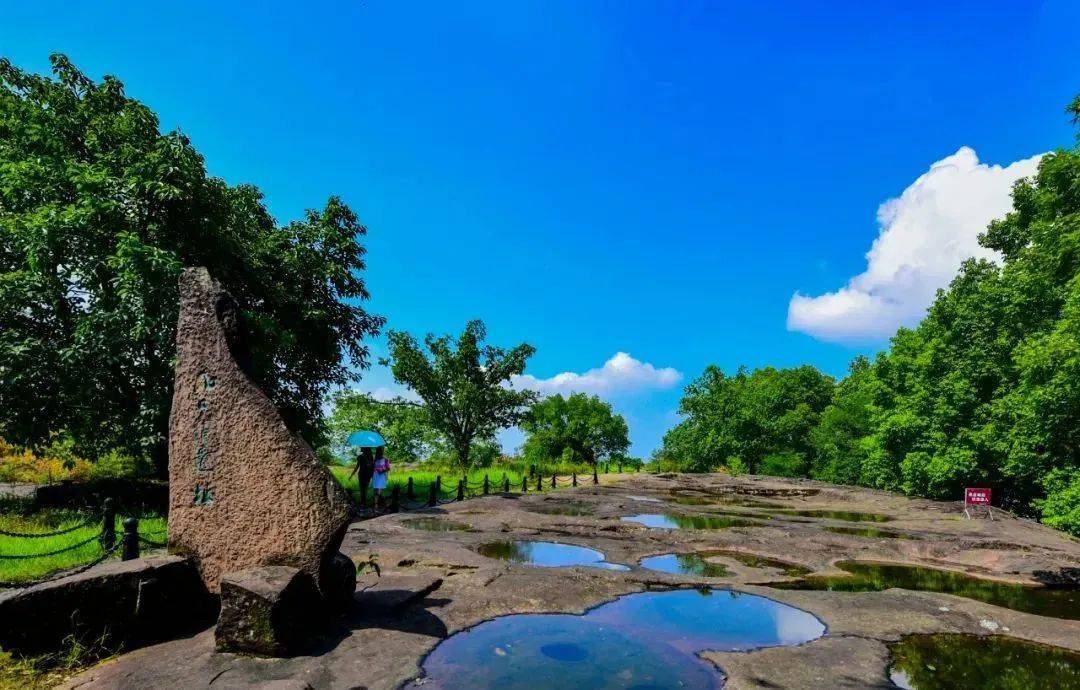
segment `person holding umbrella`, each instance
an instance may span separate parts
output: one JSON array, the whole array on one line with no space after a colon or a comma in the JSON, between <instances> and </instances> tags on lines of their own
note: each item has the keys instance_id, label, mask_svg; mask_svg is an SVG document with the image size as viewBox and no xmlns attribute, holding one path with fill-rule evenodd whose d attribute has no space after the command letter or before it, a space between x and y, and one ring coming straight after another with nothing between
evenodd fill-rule
<instances>
[{"instance_id":1,"label":"person holding umbrella","mask_svg":"<svg viewBox=\"0 0 1080 690\"><path fill-rule=\"evenodd\" d=\"M386 442L378 432L370 430L359 430L352 433L347 440L348 445L357 449L356 462L350 476L356 474L358 478L361 505L366 506L367 491L376 473L375 467L377 463L376 453L381 456ZM376 497L380 494L382 488L386 487L386 474L389 470L389 462L384 460L386 466L381 481L382 487L376 487Z\"/></svg>"}]
</instances>

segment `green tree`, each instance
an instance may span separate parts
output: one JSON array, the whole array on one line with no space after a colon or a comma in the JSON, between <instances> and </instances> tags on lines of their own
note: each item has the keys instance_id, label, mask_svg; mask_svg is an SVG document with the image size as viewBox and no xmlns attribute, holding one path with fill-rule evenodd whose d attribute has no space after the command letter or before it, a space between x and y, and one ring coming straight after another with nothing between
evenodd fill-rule
<instances>
[{"instance_id":1,"label":"green tree","mask_svg":"<svg viewBox=\"0 0 1080 690\"><path fill-rule=\"evenodd\" d=\"M465 472L470 466L474 440L491 441L498 430L519 424L528 406L537 400L534 392L514 390L509 384L513 376L522 374L528 359L536 350L529 344L520 344L508 350L485 344L486 330L481 320L469 321L456 340L449 335L437 336L430 334L425 338L423 348L409 333L390 331L388 335L390 355L388 363L396 381L411 388L423 401L431 425L446 437L454 451L458 466Z\"/></svg>"},{"instance_id":2,"label":"green tree","mask_svg":"<svg viewBox=\"0 0 1080 690\"><path fill-rule=\"evenodd\" d=\"M327 422L331 447L339 458L350 455L345 443L353 430L370 429L378 431L387 442L390 454L395 461L414 462L425 458L433 452L440 440L438 432L431 426L424 407L400 398L387 401L377 401L366 393L355 391L344 391L332 397L332 410Z\"/></svg>"},{"instance_id":3,"label":"green tree","mask_svg":"<svg viewBox=\"0 0 1080 690\"><path fill-rule=\"evenodd\" d=\"M540 463L564 460L569 462L595 464L601 459L622 457L629 447L628 427L624 418L613 411L611 405L594 396L577 392L565 398L561 395L553 395L534 404L521 423L526 435L524 454L528 460Z\"/></svg>"},{"instance_id":4,"label":"green tree","mask_svg":"<svg viewBox=\"0 0 1080 690\"><path fill-rule=\"evenodd\" d=\"M157 117L148 107L126 96L121 82L112 77L93 82L61 55L52 56L54 78L29 74L0 59L0 434L18 444L40 445L60 430L72 437L82 455L97 456L112 448L154 459L163 470L172 384L178 277L183 266L203 265L235 295L251 333L251 374L281 409L288 423L314 441L319 438L323 397L331 387L348 383L369 361L363 338L377 333L383 321L358 306L368 296L361 276L364 249L356 240L366 231L353 212L336 197L301 220L278 227L253 185L231 186L207 174L203 159L179 130L161 134Z\"/></svg>"},{"instance_id":5,"label":"green tree","mask_svg":"<svg viewBox=\"0 0 1080 690\"><path fill-rule=\"evenodd\" d=\"M665 435L661 455L692 471L711 471L736 459L752 473L783 465L785 474L790 474L797 466L804 475L814 456L809 435L832 398L834 384L831 378L810 366L788 369L762 368L749 373L742 368L733 376L727 376L717 367L709 366L701 376L687 387L678 411L686 418ZM784 453L763 468L761 464L765 457Z\"/></svg>"}]
</instances>

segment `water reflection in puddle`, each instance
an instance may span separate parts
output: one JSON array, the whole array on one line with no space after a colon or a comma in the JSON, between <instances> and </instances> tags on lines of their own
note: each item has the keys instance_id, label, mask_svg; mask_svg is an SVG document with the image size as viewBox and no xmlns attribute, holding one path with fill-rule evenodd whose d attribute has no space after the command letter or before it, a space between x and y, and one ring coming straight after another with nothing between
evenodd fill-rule
<instances>
[{"instance_id":1,"label":"water reflection in puddle","mask_svg":"<svg viewBox=\"0 0 1080 690\"><path fill-rule=\"evenodd\" d=\"M908 635L890 646L892 661L889 678L899 687L916 690L945 690L955 688L1006 688L1018 690L1032 688L1080 688L1080 653L1061 648L1047 646L1001 636L977 636L956 634Z\"/></svg>"},{"instance_id":2,"label":"water reflection in puddle","mask_svg":"<svg viewBox=\"0 0 1080 690\"><path fill-rule=\"evenodd\" d=\"M606 562L603 552L589 548L553 542L516 540L491 542L480 545L477 550L482 556L543 567L557 567L582 566L621 571L629 570L628 566Z\"/></svg>"},{"instance_id":3,"label":"water reflection in puddle","mask_svg":"<svg viewBox=\"0 0 1080 690\"><path fill-rule=\"evenodd\" d=\"M737 651L771 646L800 644L821 636L826 627L808 612L761 597L727 590L679 590L628 595L578 616L559 614L523 614L494 619L457 634L440 643L425 660L423 687L445 690L489 688L508 690L560 687L588 690L636 690L717 689L722 687L722 677L716 668L696 655L704 650Z\"/></svg>"},{"instance_id":4,"label":"water reflection in puddle","mask_svg":"<svg viewBox=\"0 0 1080 690\"><path fill-rule=\"evenodd\" d=\"M787 515L816 518L829 519L852 522L872 522L881 523L891 521L891 517L880 514L845 511L823 510L773 509L767 512L778 515Z\"/></svg>"},{"instance_id":5,"label":"water reflection in puddle","mask_svg":"<svg viewBox=\"0 0 1080 690\"><path fill-rule=\"evenodd\" d=\"M879 591L894 587L906 589L947 593L1033 614L1068 619L1080 619L1080 589L1052 588L1000 582L974 577L957 572L913 566L852 562L841 562L836 565L851 576L812 576L800 581L770 584L777 588L839 591L848 592Z\"/></svg>"},{"instance_id":6,"label":"water reflection in puddle","mask_svg":"<svg viewBox=\"0 0 1080 690\"><path fill-rule=\"evenodd\" d=\"M662 513L664 514L643 514L621 517L620 521L633 522L652 528L667 529L720 529L739 526L760 526L762 523L735 517L723 516L679 515L681 514Z\"/></svg>"},{"instance_id":7,"label":"water reflection in puddle","mask_svg":"<svg viewBox=\"0 0 1080 690\"><path fill-rule=\"evenodd\" d=\"M464 523L430 517L426 517L403 521L402 524L408 528L427 531L462 531L471 529L470 525Z\"/></svg>"},{"instance_id":8,"label":"water reflection in puddle","mask_svg":"<svg viewBox=\"0 0 1080 690\"><path fill-rule=\"evenodd\" d=\"M921 538L916 536L888 530L881 529L874 527L843 527L823 526L823 530L834 533L871 538L890 538L897 539L918 540Z\"/></svg>"},{"instance_id":9,"label":"water reflection in puddle","mask_svg":"<svg viewBox=\"0 0 1080 690\"><path fill-rule=\"evenodd\" d=\"M731 574L724 565L708 561L700 554L693 553L689 554L665 554L643 558L639 564L646 569L667 573L708 577L723 577Z\"/></svg>"},{"instance_id":10,"label":"water reflection in puddle","mask_svg":"<svg viewBox=\"0 0 1080 690\"><path fill-rule=\"evenodd\" d=\"M542 514L570 516L586 516L594 514L594 511L588 506L577 504L553 504L551 505L541 505L528 508L529 511Z\"/></svg>"},{"instance_id":11,"label":"water reflection in puddle","mask_svg":"<svg viewBox=\"0 0 1080 690\"><path fill-rule=\"evenodd\" d=\"M633 495L627 495L626 498L637 501L644 502L657 503L661 503L663 500L656 498L647 496Z\"/></svg>"}]
</instances>

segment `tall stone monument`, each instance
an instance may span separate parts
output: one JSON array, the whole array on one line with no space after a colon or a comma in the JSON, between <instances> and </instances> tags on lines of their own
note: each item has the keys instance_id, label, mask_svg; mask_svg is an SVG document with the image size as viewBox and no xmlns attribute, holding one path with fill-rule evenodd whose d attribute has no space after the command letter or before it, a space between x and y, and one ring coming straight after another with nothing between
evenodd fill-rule
<instances>
[{"instance_id":1,"label":"tall stone monument","mask_svg":"<svg viewBox=\"0 0 1080 690\"><path fill-rule=\"evenodd\" d=\"M209 591L218 593L223 574L266 566L288 566L304 572L326 600L340 600L345 596L352 562L337 553L349 521L349 498L304 440L287 429L274 405L237 363L244 360L235 305L230 295L202 268L188 268L181 277L175 384L170 421L169 468L170 487L169 550L192 557Z\"/></svg>"}]
</instances>

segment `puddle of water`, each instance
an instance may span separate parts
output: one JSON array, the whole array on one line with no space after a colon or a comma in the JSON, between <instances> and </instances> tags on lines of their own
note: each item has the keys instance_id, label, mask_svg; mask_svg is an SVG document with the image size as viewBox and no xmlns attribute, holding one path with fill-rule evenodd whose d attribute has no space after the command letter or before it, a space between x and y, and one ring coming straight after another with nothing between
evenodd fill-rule
<instances>
[{"instance_id":1,"label":"puddle of water","mask_svg":"<svg viewBox=\"0 0 1080 690\"><path fill-rule=\"evenodd\" d=\"M1080 620L1080 588L1054 588L999 582L970 576L961 573L924 567L854 562L841 562L836 565L852 576L814 576L795 582L770 584L777 588L839 591L846 592L881 591L892 587L952 594L1011 609L1044 616Z\"/></svg>"},{"instance_id":2,"label":"puddle of water","mask_svg":"<svg viewBox=\"0 0 1080 690\"><path fill-rule=\"evenodd\" d=\"M687 505L726 505L740 507L782 509L784 504L758 500L733 494L722 494L689 492L674 488L671 492L672 496L671 501Z\"/></svg>"},{"instance_id":3,"label":"puddle of water","mask_svg":"<svg viewBox=\"0 0 1080 690\"><path fill-rule=\"evenodd\" d=\"M776 569L782 574L789 577L800 577L811 572L811 569L795 564L780 560L757 555L734 551L720 550L709 550L701 553L705 556L720 556L733 559L748 567L760 569Z\"/></svg>"},{"instance_id":4,"label":"puddle of water","mask_svg":"<svg viewBox=\"0 0 1080 690\"><path fill-rule=\"evenodd\" d=\"M406 527L419 530L440 532L449 531L462 531L471 529L470 525L464 523L430 517L419 518L403 521L402 524Z\"/></svg>"},{"instance_id":5,"label":"puddle of water","mask_svg":"<svg viewBox=\"0 0 1080 690\"><path fill-rule=\"evenodd\" d=\"M629 570L628 566L606 562L602 552L589 548L552 542L516 540L491 542L480 545L477 550L482 556L543 567L557 567L582 566L621 571Z\"/></svg>"},{"instance_id":6,"label":"puddle of water","mask_svg":"<svg viewBox=\"0 0 1080 690\"><path fill-rule=\"evenodd\" d=\"M696 553L686 554L676 554L672 553L647 557L640 561L640 565L647 569L666 573L710 577L724 577L731 574L724 565L710 562L701 555Z\"/></svg>"},{"instance_id":7,"label":"puddle of water","mask_svg":"<svg viewBox=\"0 0 1080 690\"><path fill-rule=\"evenodd\" d=\"M1042 645L1002 636L977 636L956 634L908 635L890 646L892 661L889 677L898 687L917 690L948 690L954 688L1004 688L1020 690L1035 688L1080 688L1080 653L1061 648Z\"/></svg>"},{"instance_id":8,"label":"puddle of water","mask_svg":"<svg viewBox=\"0 0 1080 690\"><path fill-rule=\"evenodd\" d=\"M662 513L643 514L621 517L620 521L633 522L652 528L667 529L720 529L739 526L759 526L763 523L733 517L721 516L713 516L685 515Z\"/></svg>"},{"instance_id":9,"label":"puddle of water","mask_svg":"<svg viewBox=\"0 0 1080 690\"><path fill-rule=\"evenodd\" d=\"M920 540L921 538L916 536L894 531L886 530L874 527L840 527L826 526L821 529L826 531L841 534L872 538L888 538L914 540Z\"/></svg>"},{"instance_id":10,"label":"puddle of water","mask_svg":"<svg viewBox=\"0 0 1080 690\"><path fill-rule=\"evenodd\" d=\"M893 519L887 515L846 511L819 510L777 509L769 511L774 514L829 519L852 522L872 522L879 523L888 522Z\"/></svg>"},{"instance_id":11,"label":"puddle of water","mask_svg":"<svg viewBox=\"0 0 1080 690\"><path fill-rule=\"evenodd\" d=\"M626 498L637 501L655 503L660 503L663 501L657 498L645 496L635 495L627 495Z\"/></svg>"},{"instance_id":12,"label":"puddle of water","mask_svg":"<svg viewBox=\"0 0 1080 690\"><path fill-rule=\"evenodd\" d=\"M528 614L507 616L489 621L445 639L425 660L423 687L444 690L495 688L502 690L527 690L540 687L563 687L587 690L672 690L688 688L718 690L724 684L719 670L696 655L704 650L733 651L803 643L821 636L826 627L808 612L761 597L727 590L680 590L627 595L579 616L562 614Z\"/></svg>"}]
</instances>

